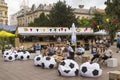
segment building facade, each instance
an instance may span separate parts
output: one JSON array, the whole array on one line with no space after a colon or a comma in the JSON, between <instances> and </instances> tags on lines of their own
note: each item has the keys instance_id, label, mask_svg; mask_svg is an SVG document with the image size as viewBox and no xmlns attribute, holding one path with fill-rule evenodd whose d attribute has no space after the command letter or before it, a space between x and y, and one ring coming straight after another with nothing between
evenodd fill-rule
<instances>
[{"instance_id":1,"label":"building facade","mask_svg":"<svg viewBox=\"0 0 120 80\"><path fill-rule=\"evenodd\" d=\"M8 23L8 9L7 2L6 4L4 0L0 0L0 24L4 24L7 25Z\"/></svg>"},{"instance_id":2,"label":"building facade","mask_svg":"<svg viewBox=\"0 0 120 80\"><path fill-rule=\"evenodd\" d=\"M40 4L37 8L34 4L33 4L30 11L26 13L26 16L23 14L17 17L18 25L19 26L26 26L25 23L26 22L27 24L35 21L34 20L34 19L39 17L42 12L46 13L45 14L45 15L49 14L50 10L52 9L52 5L51 4L47 5ZM26 21L25 20L26 17Z\"/></svg>"},{"instance_id":3,"label":"building facade","mask_svg":"<svg viewBox=\"0 0 120 80\"><path fill-rule=\"evenodd\" d=\"M11 15L10 16L10 25L12 25L17 26L18 24L17 17L23 14L24 14L25 11L24 10L25 7L27 12L31 10L30 9L28 6L25 6L23 7L17 12Z\"/></svg>"},{"instance_id":4,"label":"building facade","mask_svg":"<svg viewBox=\"0 0 120 80\"><path fill-rule=\"evenodd\" d=\"M34 19L39 17L41 13L43 13L44 11L45 15L49 14L49 13L52 8L54 4L53 5L51 4L48 5L44 4L45 5L41 4L37 7L34 5L30 8L32 9L26 13L26 17L24 14L22 14L18 16L17 17L17 24L18 22L17 26L26 26L25 23L26 22L28 24L35 21L34 20ZM74 8L74 11L75 17L80 19L84 17L85 18L92 18L94 13L96 9L96 7L90 7L90 9L78 8Z\"/></svg>"}]
</instances>

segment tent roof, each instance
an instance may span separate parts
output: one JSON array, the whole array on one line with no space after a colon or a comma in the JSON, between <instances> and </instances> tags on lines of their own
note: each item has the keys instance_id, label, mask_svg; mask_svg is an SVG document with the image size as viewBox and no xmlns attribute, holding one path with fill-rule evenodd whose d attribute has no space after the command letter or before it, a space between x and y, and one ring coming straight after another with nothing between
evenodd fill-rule
<instances>
[{"instance_id":1,"label":"tent roof","mask_svg":"<svg viewBox=\"0 0 120 80\"><path fill-rule=\"evenodd\" d=\"M61 27L57 28L59 27L18 27L18 34L23 35L71 35L72 33L72 28L68 29L70 28ZM89 36L89 34L93 35L93 30L90 28L76 28L76 32L75 30L76 35L83 35L86 34L84 35L88 34Z\"/></svg>"},{"instance_id":2,"label":"tent roof","mask_svg":"<svg viewBox=\"0 0 120 80\"><path fill-rule=\"evenodd\" d=\"M16 31L17 27L17 26L8 25L0 24L0 29L3 29L9 31Z\"/></svg>"}]
</instances>

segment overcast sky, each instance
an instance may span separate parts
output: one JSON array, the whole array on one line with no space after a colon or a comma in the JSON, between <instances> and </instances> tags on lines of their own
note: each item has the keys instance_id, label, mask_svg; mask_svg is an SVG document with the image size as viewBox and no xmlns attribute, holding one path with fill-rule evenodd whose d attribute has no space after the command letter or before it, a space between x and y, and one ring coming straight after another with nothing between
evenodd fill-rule
<instances>
[{"instance_id":1,"label":"overcast sky","mask_svg":"<svg viewBox=\"0 0 120 80\"><path fill-rule=\"evenodd\" d=\"M66 3L74 8L78 8L78 5L82 4L86 6L83 8L87 8L88 10L88 8L96 6L98 8L104 9L105 7L104 2L107 0L66 0ZM9 16L15 13L20 10L20 5L22 5L23 0L5 0L5 1L8 5L8 17L11 17ZM55 3L60 0L26 0L24 1L28 1L27 6L28 4L30 8L32 5L32 4L36 4L36 8L39 4L43 3L41 4L48 4L52 3L50 4ZM62 1L64 0L61 0Z\"/></svg>"}]
</instances>

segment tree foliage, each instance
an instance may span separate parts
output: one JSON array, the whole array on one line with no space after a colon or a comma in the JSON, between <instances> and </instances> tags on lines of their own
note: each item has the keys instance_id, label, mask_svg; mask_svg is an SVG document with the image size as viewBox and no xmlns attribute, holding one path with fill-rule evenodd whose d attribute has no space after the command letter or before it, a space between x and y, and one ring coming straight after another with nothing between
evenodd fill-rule
<instances>
[{"instance_id":1,"label":"tree foliage","mask_svg":"<svg viewBox=\"0 0 120 80\"><path fill-rule=\"evenodd\" d=\"M78 24L77 23L77 18L76 20L75 16L73 12L73 9L69 6L67 5L65 1L64 2L60 1L58 1L53 7L50 11L50 14L46 15L44 13L40 14L39 18L35 18L34 20L35 21L28 24L30 26L46 26L59 27L63 26L64 27L71 27L72 23Z\"/></svg>"},{"instance_id":2,"label":"tree foliage","mask_svg":"<svg viewBox=\"0 0 120 80\"><path fill-rule=\"evenodd\" d=\"M98 31L102 29L105 29L103 25L105 24L105 17L106 17L105 13L96 12L95 11L94 16L91 20L91 27L93 28L94 32Z\"/></svg>"},{"instance_id":3,"label":"tree foliage","mask_svg":"<svg viewBox=\"0 0 120 80\"><path fill-rule=\"evenodd\" d=\"M118 19L120 22L120 0L107 0L105 3L105 5L108 7L105 8L106 14L110 16L111 17Z\"/></svg>"},{"instance_id":4,"label":"tree foliage","mask_svg":"<svg viewBox=\"0 0 120 80\"><path fill-rule=\"evenodd\" d=\"M41 13L39 17L34 19L34 22L32 22L29 24L27 25L30 26L37 26L35 27L44 26L48 26L48 17L43 13Z\"/></svg>"},{"instance_id":5,"label":"tree foliage","mask_svg":"<svg viewBox=\"0 0 120 80\"><path fill-rule=\"evenodd\" d=\"M91 19L86 18L82 17L79 21L78 19L78 25L81 27L90 27Z\"/></svg>"},{"instance_id":6,"label":"tree foliage","mask_svg":"<svg viewBox=\"0 0 120 80\"><path fill-rule=\"evenodd\" d=\"M107 24L106 28L107 26L107 32L108 30L111 40L112 43L113 41L115 36L118 29L120 29L119 25L120 26L119 22L120 20L119 16L120 18L120 7L119 3L120 5L120 0L107 0L105 3L106 6L105 11L108 16L109 22L108 20L106 24Z\"/></svg>"},{"instance_id":7,"label":"tree foliage","mask_svg":"<svg viewBox=\"0 0 120 80\"><path fill-rule=\"evenodd\" d=\"M50 12L49 17L51 24L51 26L60 26L71 27L71 26L73 22L76 23L77 23L77 18L76 20L75 16L73 12L73 9L71 7L67 5L65 1L64 2L58 1L55 6L54 6Z\"/></svg>"},{"instance_id":8,"label":"tree foliage","mask_svg":"<svg viewBox=\"0 0 120 80\"><path fill-rule=\"evenodd\" d=\"M119 29L119 25L118 20L113 16L115 15L111 16L113 15L107 15L106 13L102 13L96 12L94 15L93 19L92 17L92 21L91 25L93 29L95 32L100 30L103 29L107 31L110 37L111 43L112 45L117 31ZM107 5L107 7L108 7L108 6Z\"/></svg>"}]
</instances>

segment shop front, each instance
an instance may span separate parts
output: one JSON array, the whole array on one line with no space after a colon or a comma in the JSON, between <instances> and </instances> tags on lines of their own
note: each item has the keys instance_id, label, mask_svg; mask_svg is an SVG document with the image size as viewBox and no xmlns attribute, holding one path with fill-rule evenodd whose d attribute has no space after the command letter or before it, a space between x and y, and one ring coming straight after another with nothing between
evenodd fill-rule
<instances>
[{"instance_id":1,"label":"shop front","mask_svg":"<svg viewBox=\"0 0 120 80\"><path fill-rule=\"evenodd\" d=\"M68 41L71 42L72 28L68 29L70 28L64 27L58 27L60 28L56 27L18 27L16 34L17 34L17 37L15 41L15 45L19 47L21 44L21 43L25 46L25 50L26 49L30 47L34 44L40 44L41 46L48 45L51 43L54 43L56 47L57 46L59 45L61 46L65 44L67 40ZM89 45L91 41L91 40L95 38L95 36L93 30L90 28L77 28L76 27L75 32L77 39L75 46L77 46L79 44L84 44L82 45L86 44L86 40ZM60 38L61 38L61 42L59 44L57 40L59 38Z\"/></svg>"}]
</instances>

